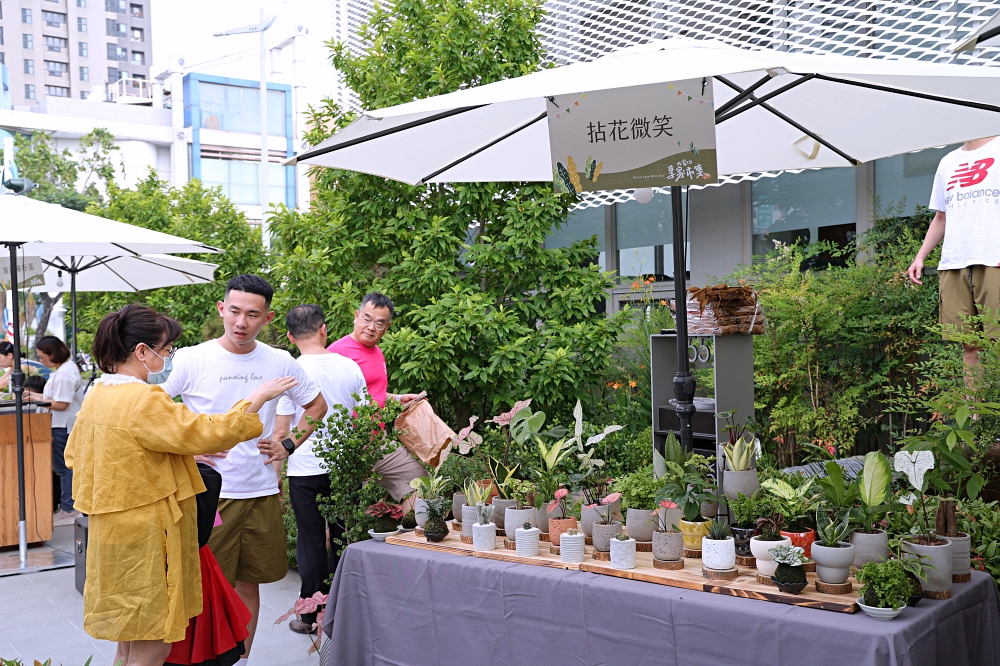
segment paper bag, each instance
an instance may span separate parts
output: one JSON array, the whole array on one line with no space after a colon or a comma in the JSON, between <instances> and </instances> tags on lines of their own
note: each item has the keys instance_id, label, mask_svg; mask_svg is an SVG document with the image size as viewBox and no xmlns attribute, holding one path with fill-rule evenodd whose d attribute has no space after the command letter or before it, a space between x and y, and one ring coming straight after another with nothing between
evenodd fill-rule
<instances>
[{"instance_id":1,"label":"paper bag","mask_svg":"<svg viewBox=\"0 0 1000 666\"><path fill-rule=\"evenodd\" d=\"M436 415L427 400L425 393L409 404L397 418L395 422L396 433L401 443L417 458L429 466L436 468L440 464L442 454L450 445L457 435L449 426Z\"/></svg>"}]
</instances>

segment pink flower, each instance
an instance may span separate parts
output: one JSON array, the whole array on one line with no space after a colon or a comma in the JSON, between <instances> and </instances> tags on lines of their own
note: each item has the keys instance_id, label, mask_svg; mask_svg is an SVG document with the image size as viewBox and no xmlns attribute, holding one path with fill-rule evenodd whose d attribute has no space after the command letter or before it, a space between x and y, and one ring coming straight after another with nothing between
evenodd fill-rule
<instances>
[{"instance_id":1,"label":"pink flower","mask_svg":"<svg viewBox=\"0 0 1000 666\"><path fill-rule=\"evenodd\" d=\"M667 499L665 499L660 502L660 506L665 509L674 509L679 508L677 504ZM654 511L653 514L658 513Z\"/></svg>"},{"instance_id":2,"label":"pink flower","mask_svg":"<svg viewBox=\"0 0 1000 666\"><path fill-rule=\"evenodd\" d=\"M600 502L606 505L611 504L618 500L621 496L621 493L613 493L607 496Z\"/></svg>"},{"instance_id":3,"label":"pink flower","mask_svg":"<svg viewBox=\"0 0 1000 666\"><path fill-rule=\"evenodd\" d=\"M554 496L557 500L565 498L568 494L568 490L565 488L561 488L555 491Z\"/></svg>"}]
</instances>

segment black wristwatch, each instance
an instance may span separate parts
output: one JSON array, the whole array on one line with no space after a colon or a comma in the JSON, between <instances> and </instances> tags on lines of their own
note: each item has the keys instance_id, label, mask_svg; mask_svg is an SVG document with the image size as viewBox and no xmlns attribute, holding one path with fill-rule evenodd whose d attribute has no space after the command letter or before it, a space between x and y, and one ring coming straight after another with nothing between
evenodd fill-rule
<instances>
[{"instance_id":1,"label":"black wristwatch","mask_svg":"<svg viewBox=\"0 0 1000 666\"><path fill-rule=\"evenodd\" d=\"M290 454L294 452L296 448L294 441L290 438L286 437L281 443L288 452Z\"/></svg>"}]
</instances>

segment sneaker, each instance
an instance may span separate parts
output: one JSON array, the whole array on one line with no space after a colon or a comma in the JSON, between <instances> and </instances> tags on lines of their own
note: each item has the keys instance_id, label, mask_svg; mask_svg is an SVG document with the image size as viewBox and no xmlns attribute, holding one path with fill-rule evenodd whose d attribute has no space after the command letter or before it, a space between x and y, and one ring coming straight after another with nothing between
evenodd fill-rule
<instances>
[{"instance_id":1,"label":"sneaker","mask_svg":"<svg viewBox=\"0 0 1000 666\"><path fill-rule=\"evenodd\" d=\"M76 519L82 515L80 512L75 510L67 511L61 509L53 515L53 526L62 526L73 525Z\"/></svg>"},{"instance_id":2,"label":"sneaker","mask_svg":"<svg viewBox=\"0 0 1000 666\"><path fill-rule=\"evenodd\" d=\"M311 625L307 625L299 619L292 619L289 624L289 628L294 632L301 634L316 634L316 628Z\"/></svg>"}]
</instances>

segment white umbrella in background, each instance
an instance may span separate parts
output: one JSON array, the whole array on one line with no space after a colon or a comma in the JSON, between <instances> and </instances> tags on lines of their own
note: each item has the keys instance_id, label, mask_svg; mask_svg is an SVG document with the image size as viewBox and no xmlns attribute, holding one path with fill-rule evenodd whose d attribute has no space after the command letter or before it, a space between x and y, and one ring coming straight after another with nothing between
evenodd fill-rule
<instances>
[{"instance_id":1,"label":"white umbrella in background","mask_svg":"<svg viewBox=\"0 0 1000 666\"><path fill-rule=\"evenodd\" d=\"M1000 10L992 16L992 17L972 33L954 44L950 50L955 53L971 50L977 48L1000 46Z\"/></svg>"}]
</instances>

